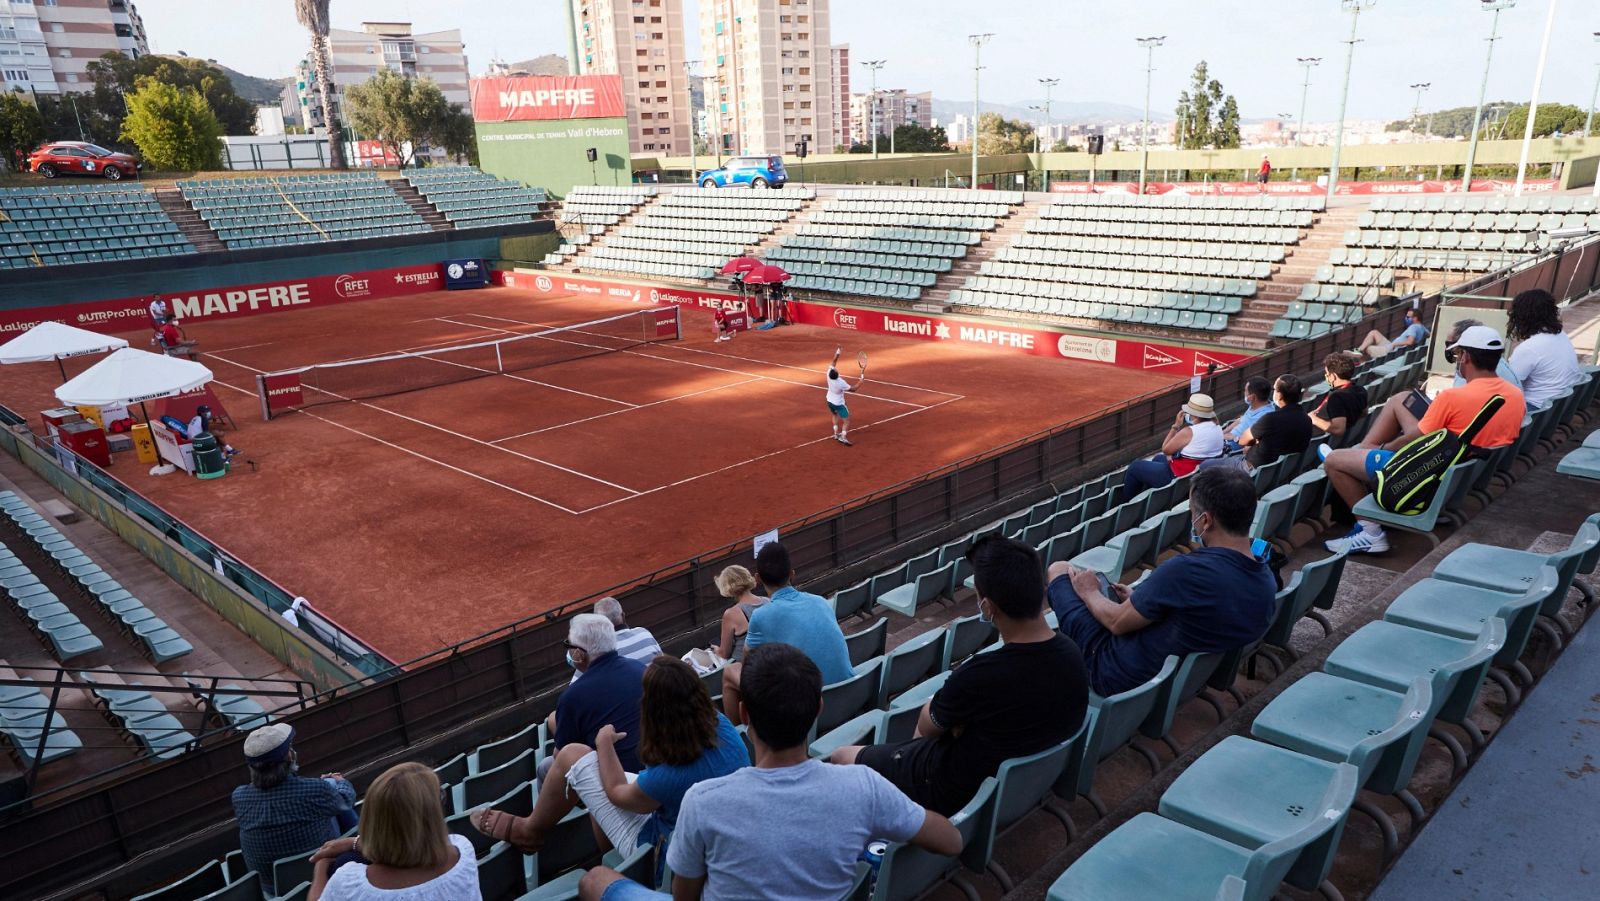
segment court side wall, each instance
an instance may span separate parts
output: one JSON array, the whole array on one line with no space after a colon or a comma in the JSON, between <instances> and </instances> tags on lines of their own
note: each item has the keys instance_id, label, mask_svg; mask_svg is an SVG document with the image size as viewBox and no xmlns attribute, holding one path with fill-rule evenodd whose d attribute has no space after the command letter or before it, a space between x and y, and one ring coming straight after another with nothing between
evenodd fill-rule
<instances>
[{"instance_id":1,"label":"court side wall","mask_svg":"<svg viewBox=\"0 0 1600 901\"><path fill-rule=\"evenodd\" d=\"M576 185L626 186L632 183L632 163L629 151L628 125L625 117L535 121L475 122L481 170L543 189L558 197L564 197ZM590 147L596 149L597 161L591 165L585 154Z\"/></svg>"}]
</instances>

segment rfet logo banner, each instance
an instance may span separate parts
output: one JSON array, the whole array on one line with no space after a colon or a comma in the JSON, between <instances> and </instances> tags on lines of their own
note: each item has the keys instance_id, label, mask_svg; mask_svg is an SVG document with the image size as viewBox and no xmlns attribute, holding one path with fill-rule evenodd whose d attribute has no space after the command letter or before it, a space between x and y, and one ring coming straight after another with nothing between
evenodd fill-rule
<instances>
[{"instance_id":1,"label":"rfet logo banner","mask_svg":"<svg viewBox=\"0 0 1600 901\"><path fill-rule=\"evenodd\" d=\"M403 296L438 290L444 286L440 264L414 266L309 277L301 279L196 290L160 292L172 315L185 323L223 319L369 299ZM149 325L148 307L154 295L143 295L109 300L5 310L0 310L0 341L48 319L96 331L116 333Z\"/></svg>"},{"instance_id":2,"label":"rfet logo banner","mask_svg":"<svg viewBox=\"0 0 1600 901\"><path fill-rule=\"evenodd\" d=\"M488 77L473 79L471 83L472 114L476 122L536 121L622 117L626 115L620 75L586 75L582 76L544 76Z\"/></svg>"}]
</instances>

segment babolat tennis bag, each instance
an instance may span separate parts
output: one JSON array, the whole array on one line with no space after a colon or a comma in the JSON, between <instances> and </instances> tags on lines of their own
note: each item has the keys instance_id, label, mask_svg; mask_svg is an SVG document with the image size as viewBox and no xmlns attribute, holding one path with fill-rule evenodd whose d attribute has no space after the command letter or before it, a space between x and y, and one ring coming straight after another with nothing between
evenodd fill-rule
<instances>
[{"instance_id":1,"label":"babolat tennis bag","mask_svg":"<svg viewBox=\"0 0 1600 901\"><path fill-rule=\"evenodd\" d=\"M1417 515L1427 509L1435 497L1448 470L1468 455L1472 440L1505 403L1504 396L1493 395L1458 436L1447 429L1440 429L1414 439L1398 451L1377 473L1375 499L1380 509L1401 515Z\"/></svg>"}]
</instances>

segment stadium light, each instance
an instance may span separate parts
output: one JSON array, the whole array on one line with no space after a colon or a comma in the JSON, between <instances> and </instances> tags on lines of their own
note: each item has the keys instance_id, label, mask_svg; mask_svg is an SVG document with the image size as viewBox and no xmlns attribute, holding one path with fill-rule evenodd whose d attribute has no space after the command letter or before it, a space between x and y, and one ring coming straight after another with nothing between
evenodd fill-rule
<instances>
[{"instance_id":1,"label":"stadium light","mask_svg":"<svg viewBox=\"0 0 1600 901\"><path fill-rule=\"evenodd\" d=\"M1052 88L1060 82L1060 78L1038 78L1038 82L1045 88L1044 113L1044 122L1046 129L1050 125L1051 95ZM1043 160L1041 155L1041 191L1049 192L1048 168L1043 166ZM1036 136L1036 154L1041 153L1040 141Z\"/></svg>"},{"instance_id":2,"label":"stadium light","mask_svg":"<svg viewBox=\"0 0 1600 901\"><path fill-rule=\"evenodd\" d=\"M693 82L695 78L695 69L699 64L700 60L685 60L684 65L686 77L690 83L686 86L690 100L689 107L690 122L689 123L691 154L691 183L698 187L697 154L697 142L699 135L699 118L694 108L692 100L693 94ZM706 99L702 90L702 104Z\"/></svg>"},{"instance_id":3,"label":"stadium light","mask_svg":"<svg viewBox=\"0 0 1600 901\"><path fill-rule=\"evenodd\" d=\"M870 126L873 157L876 161L879 157L879 138L878 101L876 85L877 72L885 65L886 60L871 60L862 62L864 66L871 71L871 92L869 96L869 103L871 107L871 126Z\"/></svg>"},{"instance_id":4,"label":"stadium light","mask_svg":"<svg viewBox=\"0 0 1600 901\"><path fill-rule=\"evenodd\" d=\"M1517 197L1522 195L1536 116L1539 103L1539 97L1558 1L1550 0L1546 23L1542 39L1523 137L1513 195Z\"/></svg>"},{"instance_id":5,"label":"stadium light","mask_svg":"<svg viewBox=\"0 0 1600 901\"><path fill-rule=\"evenodd\" d=\"M1417 91L1417 98L1414 107L1412 129L1414 133L1414 126L1421 121L1420 110L1423 96L1431 87L1431 83L1417 83L1410 85L1410 88ZM1432 118L1430 114L1428 131L1425 137L1431 137L1431 124Z\"/></svg>"},{"instance_id":6,"label":"stadium light","mask_svg":"<svg viewBox=\"0 0 1600 901\"><path fill-rule=\"evenodd\" d=\"M1597 100L1600 100L1600 62L1596 62L1597 74L1585 126L1585 138L1592 133L1592 127ZM1594 37L1597 43L1600 43L1600 32L1595 32Z\"/></svg>"},{"instance_id":7,"label":"stadium light","mask_svg":"<svg viewBox=\"0 0 1600 901\"><path fill-rule=\"evenodd\" d=\"M1311 77L1311 70L1322 62L1322 58L1308 57L1301 57L1295 61L1305 69L1302 90L1302 102L1300 106L1299 125L1295 134L1294 146L1302 146L1305 129L1308 90ZM1296 165L1291 172L1291 180L1298 181L1298 169Z\"/></svg>"},{"instance_id":8,"label":"stadium light","mask_svg":"<svg viewBox=\"0 0 1600 901\"><path fill-rule=\"evenodd\" d=\"M1336 136L1327 184L1327 197L1331 199L1335 197L1343 139L1349 87L1355 47L1359 40L1356 35L1361 12L1376 5L1377 0L1341 0L1341 8L1352 14L1352 24L1350 36L1347 41L1347 53L1346 64L1336 127Z\"/></svg>"},{"instance_id":9,"label":"stadium light","mask_svg":"<svg viewBox=\"0 0 1600 901\"><path fill-rule=\"evenodd\" d=\"M1480 128L1494 46L1498 39L1498 23L1501 12L1516 6L1516 0L1480 0L1480 8L1494 13L1491 27L1480 94L1475 110L1462 181L1462 192L1470 192L1471 188L1472 173L1479 137Z\"/></svg>"},{"instance_id":10,"label":"stadium light","mask_svg":"<svg viewBox=\"0 0 1600 901\"><path fill-rule=\"evenodd\" d=\"M978 190L978 156L980 103L981 47L993 38L993 33L969 34L969 41L974 47L974 89L971 143L971 182L968 190Z\"/></svg>"},{"instance_id":11,"label":"stadium light","mask_svg":"<svg viewBox=\"0 0 1600 901\"><path fill-rule=\"evenodd\" d=\"M1151 85L1153 73L1153 50L1164 43L1165 36L1152 36L1136 39L1136 43L1147 49L1147 74L1146 97L1141 142L1141 161L1139 183L1139 192L1142 196L1145 192L1148 164L1149 126L1151 95Z\"/></svg>"}]
</instances>

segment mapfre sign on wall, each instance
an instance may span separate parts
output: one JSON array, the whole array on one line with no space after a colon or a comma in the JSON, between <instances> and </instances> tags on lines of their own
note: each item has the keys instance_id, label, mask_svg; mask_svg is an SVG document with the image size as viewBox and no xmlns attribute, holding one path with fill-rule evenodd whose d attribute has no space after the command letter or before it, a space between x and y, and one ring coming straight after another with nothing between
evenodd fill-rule
<instances>
[{"instance_id":1,"label":"mapfre sign on wall","mask_svg":"<svg viewBox=\"0 0 1600 901\"><path fill-rule=\"evenodd\" d=\"M585 76L549 76L487 77L471 80L472 109L474 120L479 122L538 121L624 117L625 112L620 75L589 75Z\"/></svg>"}]
</instances>

